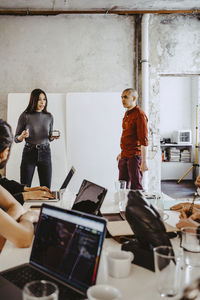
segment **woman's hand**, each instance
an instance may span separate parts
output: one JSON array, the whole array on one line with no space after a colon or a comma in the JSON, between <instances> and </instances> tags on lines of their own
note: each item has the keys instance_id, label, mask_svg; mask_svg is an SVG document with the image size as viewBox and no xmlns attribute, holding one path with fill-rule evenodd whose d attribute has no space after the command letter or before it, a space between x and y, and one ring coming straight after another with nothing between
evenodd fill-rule
<instances>
[{"instance_id":1,"label":"woman's hand","mask_svg":"<svg viewBox=\"0 0 200 300\"><path fill-rule=\"evenodd\" d=\"M190 202L186 202L184 203L180 203L175 205L170 208L170 210L179 211L180 211L184 208L190 208L191 204ZM200 205L198 204L194 204L193 209L194 207L200 209Z\"/></svg>"},{"instance_id":2,"label":"woman's hand","mask_svg":"<svg viewBox=\"0 0 200 300\"><path fill-rule=\"evenodd\" d=\"M180 229L184 227L194 227L194 228L199 226L199 223L196 222L190 218L184 219L186 218L182 218L176 225L176 227Z\"/></svg>"},{"instance_id":3,"label":"woman's hand","mask_svg":"<svg viewBox=\"0 0 200 300\"><path fill-rule=\"evenodd\" d=\"M18 136L18 140L21 141L25 140L24 139L29 137L29 129L25 129L27 130L22 131L21 135Z\"/></svg>"},{"instance_id":4,"label":"woman's hand","mask_svg":"<svg viewBox=\"0 0 200 300\"><path fill-rule=\"evenodd\" d=\"M23 195L24 201L38 199L38 200L42 199L40 200L54 199L54 197L49 191L37 190L35 191L24 192L22 193Z\"/></svg>"},{"instance_id":5,"label":"woman's hand","mask_svg":"<svg viewBox=\"0 0 200 300\"><path fill-rule=\"evenodd\" d=\"M50 189L49 188L45 186L31 187L26 187L25 185L24 190L25 191L27 192L32 191L45 191L50 192Z\"/></svg>"}]
</instances>

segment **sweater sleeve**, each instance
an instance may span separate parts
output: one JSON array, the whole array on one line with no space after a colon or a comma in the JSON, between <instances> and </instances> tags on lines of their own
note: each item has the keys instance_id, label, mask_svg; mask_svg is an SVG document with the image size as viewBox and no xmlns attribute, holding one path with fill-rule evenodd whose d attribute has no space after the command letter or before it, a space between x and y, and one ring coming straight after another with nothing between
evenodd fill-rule
<instances>
[{"instance_id":1,"label":"sweater sleeve","mask_svg":"<svg viewBox=\"0 0 200 300\"><path fill-rule=\"evenodd\" d=\"M16 143L20 143L19 139L18 141L18 136L21 135L22 131L26 129L26 114L24 111L20 116L18 120L17 128L16 129L14 140Z\"/></svg>"},{"instance_id":2,"label":"sweater sleeve","mask_svg":"<svg viewBox=\"0 0 200 300\"><path fill-rule=\"evenodd\" d=\"M0 185L4 187L7 191L11 193L12 195L23 192L24 190L24 186L26 185L22 184L21 184L13 180L8 180L8 179L4 177L5 178L0 177Z\"/></svg>"},{"instance_id":3,"label":"sweater sleeve","mask_svg":"<svg viewBox=\"0 0 200 300\"><path fill-rule=\"evenodd\" d=\"M147 118L144 112L140 112L138 115L137 120L137 132L138 140L139 140L141 145L146 146L148 146L148 131L147 122Z\"/></svg>"}]
</instances>

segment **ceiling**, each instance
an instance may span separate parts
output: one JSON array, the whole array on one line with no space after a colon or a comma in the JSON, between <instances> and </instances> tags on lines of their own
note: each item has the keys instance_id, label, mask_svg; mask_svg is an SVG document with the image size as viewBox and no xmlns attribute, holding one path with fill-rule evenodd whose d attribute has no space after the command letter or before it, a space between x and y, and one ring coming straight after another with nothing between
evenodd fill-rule
<instances>
[{"instance_id":1,"label":"ceiling","mask_svg":"<svg viewBox=\"0 0 200 300\"><path fill-rule=\"evenodd\" d=\"M3 11L8 12L9 10L13 12L22 11L39 11L46 12L48 11L57 12L61 11L68 12L72 11L77 12L114 13L123 12L131 13L132 12L140 12L147 11L154 12L159 11L163 12L168 11L186 11L200 13L200 0L13 0L0 0L0 11L3 12Z\"/></svg>"}]
</instances>

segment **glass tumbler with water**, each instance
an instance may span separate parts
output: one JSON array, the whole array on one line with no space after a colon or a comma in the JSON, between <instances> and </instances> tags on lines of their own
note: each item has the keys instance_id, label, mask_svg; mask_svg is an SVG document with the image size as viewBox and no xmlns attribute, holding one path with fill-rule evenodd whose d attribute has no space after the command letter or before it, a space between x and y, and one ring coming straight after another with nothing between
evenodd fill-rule
<instances>
[{"instance_id":1,"label":"glass tumbler with water","mask_svg":"<svg viewBox=\"0 0 200 300\"><path fill-rule=\"evenodd\" d=\"M58 300L58 296L59 292L57 285L52 282L43 280L35 280L37 281L33 281L26 284L23 289L23 300Z\"/></svg>"}]
</instances>

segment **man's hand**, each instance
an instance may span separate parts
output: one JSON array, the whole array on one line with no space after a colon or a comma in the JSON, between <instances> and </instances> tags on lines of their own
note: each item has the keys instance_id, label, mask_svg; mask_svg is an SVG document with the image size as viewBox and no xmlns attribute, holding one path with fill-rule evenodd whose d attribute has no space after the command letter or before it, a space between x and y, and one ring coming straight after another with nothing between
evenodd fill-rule
<instances>
[{"instance_id":1,"label":"man's hand","mask_svg":"<svg viewBox=\"0 0 200 300\"><path fill-rule=\"evenodd\" d=\"M146 161L142 161L140 167L140 171L143 172L148 171L148 167L147 166Z\"/></svg>"},{"instance_id":2,"label":"man's hand","mask_svg":"<svg viewBox=\"0 0 200 300\"><path fill-rule=\"evenodd\" d=\"M121 153L119 154L118 155L116 159L118 162L121 158Z\"/></svg>"},{"instance_id":3,"label":"man's hand","mask_svg":"<svg viewBox=\"0 0 200 300\"><path fill-rule=\"evenodd\" d=\"M40 200L54 199L54 197L50 192L46 191L39 190L37 191L33 191L25 192L21 193L23 194L24 201L38 199L38 200L42 199Z\"/></svg>"}]
</instances>

